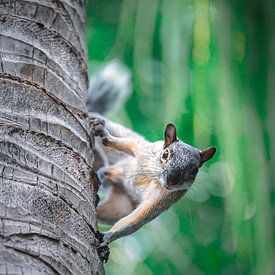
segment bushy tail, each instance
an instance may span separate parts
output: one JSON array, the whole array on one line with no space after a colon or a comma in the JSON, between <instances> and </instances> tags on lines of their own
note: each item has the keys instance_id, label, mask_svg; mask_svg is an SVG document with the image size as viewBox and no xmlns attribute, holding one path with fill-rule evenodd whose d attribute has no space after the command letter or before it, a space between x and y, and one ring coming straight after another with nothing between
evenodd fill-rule
<instances>
[{"instance_id":1,"label":"bushy tail","mask_svg":"<svg viewBox=\"0 0 275 275\"><path fill-rule=\"evenodd\" d=\"M103 115L106 115L118 109L125 101L129 94L131 90L131 73L123 64L116 60L109 63L96 73L92 78L90 83L90 87L88 95L88 111L92 112L96 112Z\"/></svg>"}]
</instances>

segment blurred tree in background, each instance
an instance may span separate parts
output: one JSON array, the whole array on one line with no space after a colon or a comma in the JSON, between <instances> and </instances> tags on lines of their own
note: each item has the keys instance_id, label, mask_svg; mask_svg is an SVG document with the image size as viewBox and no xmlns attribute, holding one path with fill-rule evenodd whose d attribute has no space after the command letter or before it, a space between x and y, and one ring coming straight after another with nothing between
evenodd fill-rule
<instances>
[{"instance_id":1,"label":"blurred tree in background","mask_svg":"<svg viewBox=\"0 0 275 275\"><path fill-rule=\"evenodd\" d=\"M151 140L162 139L164 126L167 122L172 121L179 127L178 132L181 139L197 147L202 148L212 145L217 146L218 154L200 173L189 195L154 221L135 234L111 244L111 258L106 267L107 274L274 274L275 267L274 238L275 208L275 48L275 1L197 0L87 0L87 34L89 53L90 75L101 65L114 58L118 58L132 70L133 92L126 105L125 110L112 118L131 127Z\"/></svg>"}]
</instances>

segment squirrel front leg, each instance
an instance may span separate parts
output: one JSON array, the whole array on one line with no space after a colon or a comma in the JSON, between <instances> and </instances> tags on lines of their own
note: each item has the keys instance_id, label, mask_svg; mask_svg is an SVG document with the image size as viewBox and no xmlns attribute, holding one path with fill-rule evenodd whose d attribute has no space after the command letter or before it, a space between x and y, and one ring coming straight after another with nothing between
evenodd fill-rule
<instances>
[{"instance_id":1,"label":"squirrel front leg","mask_svg":"<svg viewBox=\"0 0 275 275\"><path fill-rule=\"evenodd\" d=\"M112 136L121 137L133 138L136 140L138 140L143 141L144 139L144 137L143 137L132 130L117 123L113 122L109 120L97 113L95 113L89 112L88 115L90 123L94 125L94 126L97 125L101 124Z\"/></svg>"},{"instance_id":2,"label":"squirrel front leg","mask_svg":"<svg viewBox=\"0 0 275 275\"><path fill-rule=\"evenodd\" d=\"M153 219L160 214L163 210L160 208L159 201L155 200L156 201L149 201L143 202L131 213L127 216L119 220L110 230L105 233L104 234L104 240L107 244L121 237L131 234L136 231L140 228L145 224Z\"/></svg>"},{"instance_id":3,"label":"squirrel front leg","mask_svg":"<svg viewBox=\"0 0 275 275\"><path fill-rule=\"evenodd\" d=\"M102 141L104 145L109 146L120 151L130 155L132 156L136 156L140 153L141 149L141 143L134 138L121 137L117 137L113 136L101 125L98 125L96 126L95 127L95 135L98 135L102 137Z\"/></svg>"},{"instance_id":4,"label":"squirrel front leg","mask_svg":"<svg viewBox=\"0 0 275 275\"><path fill-rule=\"evenodd\" d=\"M121 219L108 231L104 235L104 242L108 244L109 243L119 238L133 233L144 225L152 220L156 217L161 213L169 208L173 204L181 198L186 192L186 190L181 190L174 192L170 192L157 188L153 188L148 192L144 196L144 198L140 205L131 213L127 216Z\"/></svg>"}]
</instances>

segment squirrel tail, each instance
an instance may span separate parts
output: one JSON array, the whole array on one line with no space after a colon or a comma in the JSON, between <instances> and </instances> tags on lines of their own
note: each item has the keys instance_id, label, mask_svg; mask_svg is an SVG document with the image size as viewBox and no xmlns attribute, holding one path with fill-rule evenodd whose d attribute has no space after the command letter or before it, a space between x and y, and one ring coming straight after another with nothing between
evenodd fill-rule
<instances>
[{"instance_id":1,"label":"squirrel tail","mask_svg":"<svg viewBox=\"0 0 275 275\"><path fill-rule=\"evenodd\" d=\"M131 74L127 67L117 60L113 60L106 65L95 74L91 79L90 86L88 94L88 99L87 103L88 107L88 111L106 115L118 109L125 101L130 93L131 89Z\"/></svg>"}]
</instances>

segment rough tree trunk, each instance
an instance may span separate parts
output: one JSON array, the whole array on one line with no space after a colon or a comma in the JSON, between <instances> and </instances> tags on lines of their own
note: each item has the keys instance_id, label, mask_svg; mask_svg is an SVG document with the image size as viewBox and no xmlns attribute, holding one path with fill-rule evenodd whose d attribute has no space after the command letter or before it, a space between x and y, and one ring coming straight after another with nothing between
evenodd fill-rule
<instances>
[{"instance_id":1,"label":"rough tree trunk","mask_svg":"<svg viewBox=\"0 0 275 275\"><path fill-rule=\"evenodd\" d=\"M85 13L82 0L0 0L0 174L0 274L102 274L103 270L96 249L94 231L96 227L95 210L95 200L96 178L91 165L93 159L86 115L87 71L84 26Z\"/></svg>"}]
</instances>

